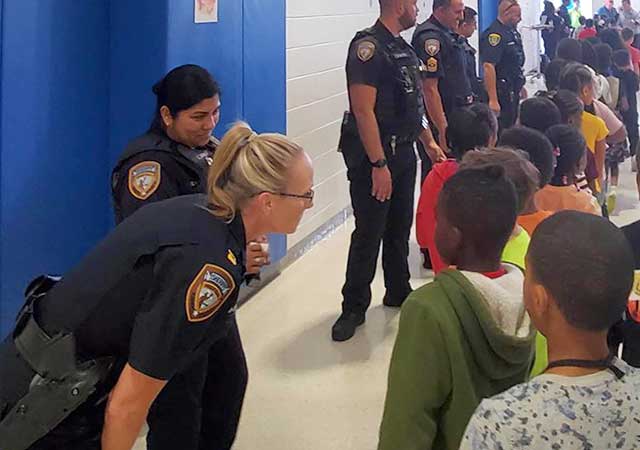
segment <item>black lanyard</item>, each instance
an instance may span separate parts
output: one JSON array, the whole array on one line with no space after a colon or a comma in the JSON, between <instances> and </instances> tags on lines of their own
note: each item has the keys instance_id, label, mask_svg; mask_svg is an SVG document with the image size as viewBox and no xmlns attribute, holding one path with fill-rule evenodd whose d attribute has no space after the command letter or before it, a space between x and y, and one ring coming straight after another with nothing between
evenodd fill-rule
<instances>
[{"instance_id":1,"label":"black lanyard","mask_svg":"<svg viewBox=\"0 0 640 450\"><path fill-rule=\"evenodd\" d=\"M591 360L569 359L550 362L545 370L545 372L552 368L563 367L575 367L591 369L608 369L615 375L617 379L622 379L625 374L623 371L613 364L614 356L612 353L610 356L602 360Z\"/></svg>"}]
</instances>

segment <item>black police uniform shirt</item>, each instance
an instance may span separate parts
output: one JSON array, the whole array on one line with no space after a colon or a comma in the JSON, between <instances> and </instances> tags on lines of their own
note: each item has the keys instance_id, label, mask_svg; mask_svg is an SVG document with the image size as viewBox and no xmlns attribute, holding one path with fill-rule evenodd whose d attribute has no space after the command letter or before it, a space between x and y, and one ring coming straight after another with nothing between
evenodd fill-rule
<instances>
[{"instance_id":1,"label":"black police uniform shirt","mask_svg":"<svg viewBox=\"0 0 640 450\"><path fill-rule=\"evenodd\" d=\"M466 64L466 55L463 38L447 28L433 16L417 27L413 35L412 44L417 54L426 66L426 73L425 78L435 78L439 80L438 86L445 113L449 114L457 107L468 105L473 102L473 93L470 80L467 75Z\"/></svg>"},{"instance_id":2,"label":"black police uniform shirt","mask_svg":"<svg viewBox=\"0 0 640 450\"><path fill-rule=\"evenodd\" d=\"M515 27L510 27L497 20L481 35L480 46L480 56L483 63L489 63L495 65L497 80L505 80L510 91L518 91L525 85L525 79L523 73L523 68L525 61L525 57L520 34ZM497 89L501 88L498 84Z\"/></svg>"},{"instance_id":3,"label":"black police uniform shirt","mask_svg":"<svg viewBox=\"0 0 640 450\"><path fill-rule=\"evenodd\" d=\"M239 215L229 225L206 210L206 199L203 194L177 197L142 208L119 226L90 252L79 265L69 272L37 305L36 320L50 335L65 329L75 335L79 356L88 359L105 356L114 356L122 363L127 362L135 369L153 378L167 380L184 369L197 358L206 354L211 345L226 334L232 322L240 286L244 275L245 231Z\"/></svg>"},{"instance_id":4,"label":"black police uniform shirt","mask_svg":"<svg viewBox=\"0 0 640 450\"><path fill-rule=\"evenodd\" d=\"M378 20L374 26L368 29L358 32L350 44L346 66L347 82L349 86L357 84L368 85L377 89L375 112L383 143L388 136L395 136L399 138L415 139L424 128L426 119L422 86L422 78L425 72L424 67L411 47L401 36L396 37Z\"/></svg>"},{"instance_id":5,"label":"black police uniform shirt","mask_svg":"<svg viewBox=\"0 0 640 450\"><path fill-rule=\"evenodd\" d=\"M143 205L177 196L206 192L208 169L212 162L215 149L219 143L213 136L205 147L192 149L171 139L163 131L151 131L130 142L116 164L112 172L112 194L116 219L116 223L119 223Z\"/></svg>"},{"instance_id":6,"label":"black police uniform shirt","mask_svg":"<svg viewBox=\"0 0 640 450\"><path fill-rule=\"evenodd\" d=\"M469 80L471 84L471 88L476 99L482 99L486 96L484 93L484 88L480 79L478 76L477 67L477 51L469 42L467 38L462 37L463 46L465 51L465 69Z\"/></svg>"}]
</instances>

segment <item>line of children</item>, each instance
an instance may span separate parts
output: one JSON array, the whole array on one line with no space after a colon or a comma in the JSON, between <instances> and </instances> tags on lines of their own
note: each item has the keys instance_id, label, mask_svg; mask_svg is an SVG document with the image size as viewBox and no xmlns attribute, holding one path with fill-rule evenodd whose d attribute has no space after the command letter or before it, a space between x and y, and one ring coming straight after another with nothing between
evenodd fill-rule
<instances>
[{"instance_id":1,"label":"line of children","mask_svg":"<svg viewBox=\"0 0 640 450\"><path fill-rule=\"evenodd\" d=\"M615 186L628 129L634 121L635 129L628 136L638 142L636 96L639 82L618 33L582 41L566 39L558 47L558 56L545 69L546 92L521 103L519 125L504 131L495 149L495 118L481 105L463 108L452 115L447 138L453 150L451 160L436 165L422 187L416 222L419 243L430 254L436 276L434 281L414 291L402 308L399 330L389 371L388 389L380 432L379 450L527 448L635 448L640 438L640 421L631 415L639 401L640 373L614 357L618 342L614 330L628 331L629 321L621 321L624 312L637 315L636 336L640 339L640 305L635 312L625 307L631 285L628 280L629 248L624 236L599 215L608 210L603 200L607 179ZM620 417L625 414L626 427L615 422L605 431L602 424ZM613 188L609 193L609 209L614 210L615 193ZM616 398L598 403L596 392ZM527 271L524 293L519 289L523 271ZM633 347L623 342L626 357ZM513 386L543 373L528 384ZM611 348L607 347L607 333L611 330ZM609 417L603 405L615 412ZM469 425L470 414L480 404ZM538 328L530 326L529 314ZM630 384L618 382L620 375Z\"/></svg>"},{"instance_id":2,"label":"line of children","mask_svg":"<svg viewBox=\"0 0 640 450\"><path fill-rule=\"evenodd\" d=\"M638 76L631 67L631 62L628 50L621 49L614 52L613 57L614 69L613 73L620 80L621 90L621 94L618 106L618 111L622 118L629 137L630 151L631 156L635 159L637 154L637 148L640 138L638 122L637 94L640 89L640 80ZM608 159L608 163L611 173L611 184L617 187L619 171L618 167L620 163L624 161L625 154L612 154ZM640 173L637 173L636 180L640 197Z\"/></svg>"},{"instance_id":3,"label":"line of children","mask_svg":"<svg viewBox=\"0 0 640 450\"><path fill-rule=\"evenodd\" d=\"M601 118L596 116L593 107L595 98L594 81L590 71L580 64L573 63L568 65L562 73L559 87L575 93L585 106L585 110L582 115L582 132L592 157L587 160L586 174L589 186L593 192L599 193L604 183L604 173L605 155L607 146L606 141L609 131Z\"/></svg>"},{"instance_id":4,"label":"line of children","mask_svg":"<svg viewBox=\"0 0 640 450\"><path fill-rule=\"evenodd\" d=\"M556 212L564 210L575 210L600 215L601 210L594 197L586 190L581 190L576 184L578 175L582 173L586 164L586 145L582 134L575 128L569 125L557 125L547 130L547 136L553 145L556 158L556 165L553 176L549 184L539 191L536 195L536 202L539 208L549 211Z\"/></svg>"},{"instance_id":5,"label":"line of children","mask_svg":"<svg viewBox=\"0 0 640 450\"><path fill-rule=\"evenodd\" d=\"M526 308L537 329L547 337L550 364L544 374L481 403L468 426L460 449L486 450L493 449L598 449L615 448L625 450L638 448L640 428L637 412L640 401L640 370L631 367L611 353L607 343L607 335L611 326L618 321L626 307L633 280L633 258L624 234L606 219L579 212L567 211L553 216L540 225L534 234L528 254L524 291Z\"/></svg>"},{"instance_id":6,"label":"line of children","mask_svg":"<svg viewBox=\"0 0 640 450\"><path fill-rule=\"evenodd\" d=\"M499 143L500 147L506 147L523 151L527 154L529 159L538 171L539 175L539 184L536 190L537 191L547 185L553 176L555 163L553 153L553 148L551 143L545 135L533 129L522 126L517 126L505 131L500 138ZM518 224L524 228L530 236L539 223L551 215L553 211L548 211L538 205L535 200L535 195L532 195L525 203L518 217Z\"/></svg>"},{"instance_id":7,"label":"line of children","mask_svg":"<svg viewBox=\"0 0 640 450\"><path fill-rule=\"evenodd\" d=\"M441 272L434 281L414 291L402 307L399 329L389 369L388 389L380 432L379 450L399 450L457 449L469 418L482 399L496 394L526 379L531 367L534 331L524 310L522 295L523 275L519 268L501 263L501 255L516 223L518 200L513 183L505 177L503 167L492 166L481 169L460 170L445 183L438 201L435 241L444 263L458 268Z\"/></svg>"},{"instance_id":8,"label":"line of children","mask_svg":"<svg viewBox=\"0 0 640 450\"><path fill-rule=\"evenodd\" d=\"M526 153L522 151L509 148L495 148L479 151L467 152L460 165L460 170L469 169L480 169L490 166L500 166L505 171L505 175L514 185L518 199L518 216L524 213L528 213L539 185L540 175L535 166L530 162ZM516 266L524 271L526 254L530 241L530 237L527 231L516 222L515 226L502 254L502 261Z\"/></svg>"},{"instance_id":9,"label":"line of children","mask_svg":"<svg viewBox=\"0 0 640 450\"><path fill-rule=\"evenodd\" d=\"M520 108L519 123L524 126L534 129L543 133L552 126L560 123L561 117L559 109L548 97L537 96L528 99L521 103Z\"/></svg>"},{"instance_id":10,"label":"line of children","mask_svg":"<svg viewBox=\"0 0 640 450\"><path fill-rule=\"evenodd\" d=\"M417 240L425 259L425 268L432 268L434 272L438 273L446 267L439 254L434 241L436 222L436 206L439 194L444 184L458 169L458 164L466 152L475 149L496 145L498 127L496 118L492 111L485 104L477 103L469 107L459 109L453 112L448 120L447 139L451 151L449 159L442 163L436 164L423 183L416 213L416 230Z\"/></svg>"}]
</instances>

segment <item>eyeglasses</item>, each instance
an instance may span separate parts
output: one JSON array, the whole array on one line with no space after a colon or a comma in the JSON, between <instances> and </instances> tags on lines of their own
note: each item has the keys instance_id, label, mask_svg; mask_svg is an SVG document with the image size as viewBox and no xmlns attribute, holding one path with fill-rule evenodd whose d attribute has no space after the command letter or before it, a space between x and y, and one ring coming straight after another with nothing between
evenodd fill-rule
<instances>
[{"instance_id":1,"label":"eyeglasses","mask_svg":"<svg viewBox=\"0 0 640 450\"><path fill-rule=\"evenodd\" d=\"M302 194L294 194L282 192L274 192L264 191L273 195L274 195L291 198L303 199L308 201L312 203L316 192L312 189L307 192L308 193Z\"/></svg>"}]
</instances>

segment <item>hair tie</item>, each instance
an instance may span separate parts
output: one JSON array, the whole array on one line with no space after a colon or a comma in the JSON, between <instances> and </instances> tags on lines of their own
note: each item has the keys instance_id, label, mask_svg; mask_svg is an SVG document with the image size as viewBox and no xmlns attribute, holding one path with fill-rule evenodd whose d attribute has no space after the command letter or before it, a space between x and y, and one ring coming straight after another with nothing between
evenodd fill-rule
<instances>
[{"instance_id":1,"label":"hair tie","mask_svg":"<svg viewBox=\"0 0 640 450\"><path fill-rule=\"evenodd\" d=\"M258 134L252 131L251 130L251 134L242 139L238 144L239 148L243 148L252 142L253 140L257 135Z\"/></svg>"}]
</instances>

